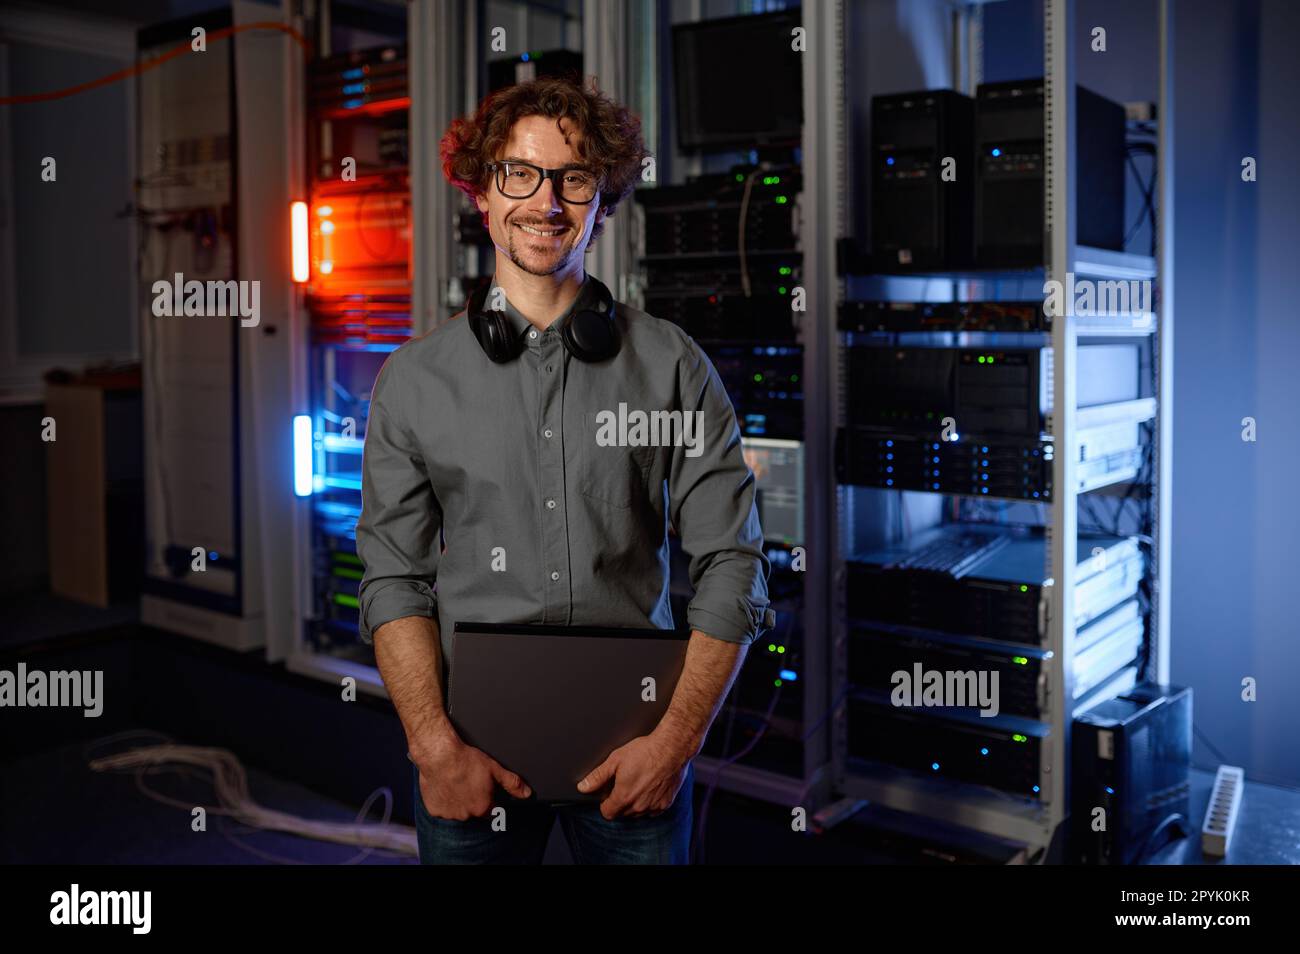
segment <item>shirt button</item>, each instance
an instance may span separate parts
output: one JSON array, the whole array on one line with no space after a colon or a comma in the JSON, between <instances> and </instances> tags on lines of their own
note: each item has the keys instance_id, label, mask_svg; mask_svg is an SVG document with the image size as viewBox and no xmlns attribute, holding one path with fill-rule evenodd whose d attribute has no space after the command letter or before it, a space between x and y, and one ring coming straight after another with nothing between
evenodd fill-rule
<instances>
[{"instance_id":1,"label":"shirt button","mask_svg":"<svg viewBox=\"0 0 1300 954\"><path fill-rule=\"evenodd\" d=\"M550 575L552 581L558 581L560 577L559 571L553 571Z\"/></svg>"},{"instance_id":2,"label":"shirt button","mask_svg":"<svg viewBox=\"0 0 1300 954\"><path fill-rule=\"evenodd\" d=\"M544 436L549 439L553 436L553 431L549 428L544 430Z\"/></svg>"},{"instance_id":3,"label":"shirt button","mask_svg":"<svg viewBox=\"0 0 1300 954\"><path fill-rule=\"evenodd\" d=\"M538 335L537 331L534 329L529 331L529 339L536 339Z\"/></svg>"},{"instance_id":4,"label":"shirt button","mask_svg":"<svg viewBox=\"0 0 1300 954\"><path fill-rule=\"evenodd\" d=\"M556 506L556 501L553 499L548 499L546 502L546 507L553 510Z\"/></svg>"}]
</instances>

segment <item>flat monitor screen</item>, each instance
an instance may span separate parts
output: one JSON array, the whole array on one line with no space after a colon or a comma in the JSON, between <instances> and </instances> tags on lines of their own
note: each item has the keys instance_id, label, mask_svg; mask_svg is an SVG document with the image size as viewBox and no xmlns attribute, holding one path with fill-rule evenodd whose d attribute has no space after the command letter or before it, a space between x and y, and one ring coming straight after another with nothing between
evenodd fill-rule
<instances>
[{"instance_id":1,"label":"flat monitor screen","mask_svg":"<svg viewBox=\"0 0 1300 954\"><path fill-rule=\"evenodd\" d=\"M801 441L761 438L742 438L743 453L747 464L756 477L758 508L765 540L791 546L804 544L804 446Z\"/></svg>"},{"instance_id":2,"label":"flat monitor screen","mask_svg":"<svg viewBox=\"0 0 1300 954\"><path fill-rule=\"evenodd\" d=\"M673 32L674 63L678 141L682 149L719 148L748 148L760 146L798 144L802 125L802 66L804 54L793 49L792 30L802 24L799 8L776 13L736 17L675 26Z\"/></svg>"}]
</instances>

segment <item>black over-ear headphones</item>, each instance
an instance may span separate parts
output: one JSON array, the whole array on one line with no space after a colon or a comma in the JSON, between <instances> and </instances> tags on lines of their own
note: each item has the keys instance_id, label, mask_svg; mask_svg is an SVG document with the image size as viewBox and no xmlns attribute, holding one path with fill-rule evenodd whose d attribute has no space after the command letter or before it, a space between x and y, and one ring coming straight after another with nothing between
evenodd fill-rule
<instances>
[{"instance_id":1,"label":"black over-ear headphones","mask_svg":"<svg viewBox=\"0 0 1300 954\"><path fill-rule=\"evenodd\" d=\"M597 297L595 307L581 308L569 314L558 329L561 341L568 352L581 361L598 362L612 358L620 349L620 340L614 318L614 300L607 287L593 276L587 275ZM504 311L484 309L490 285L485 285L473 293L467 305L467 317L471 328L484 351L493 362L503 363L513 360L523 349L522 337L516 336Z\"/></svg>"}]
</instances>

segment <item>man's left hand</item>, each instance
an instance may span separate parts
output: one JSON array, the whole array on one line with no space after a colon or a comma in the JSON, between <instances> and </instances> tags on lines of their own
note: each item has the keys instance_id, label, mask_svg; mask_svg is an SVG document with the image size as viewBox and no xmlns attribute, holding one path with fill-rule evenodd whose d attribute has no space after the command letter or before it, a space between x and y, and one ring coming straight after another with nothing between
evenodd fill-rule
<instances>
[{"instance_id":1,"label":"man's left hand","mask_svg":"<svg viewBox=\"0 0 1300 954\"><path fill-rule=\"evenodd\" d=\"M619 817L639 817L661 813L671 807L684 781L691 754L657 731L637 738L613 751L604 762L578 783L578 790L584 794L594 792L612 783L611 790L600 803L601 815L609 820Z\"/></svg>"}]
</instances>

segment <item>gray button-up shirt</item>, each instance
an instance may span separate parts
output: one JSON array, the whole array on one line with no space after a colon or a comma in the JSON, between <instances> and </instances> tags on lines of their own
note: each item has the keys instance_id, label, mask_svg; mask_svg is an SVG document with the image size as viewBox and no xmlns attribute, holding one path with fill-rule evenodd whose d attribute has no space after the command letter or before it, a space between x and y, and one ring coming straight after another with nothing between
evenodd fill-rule
<instances>
[{"instance_id":1,"label":"gray button-up shirt","mask_svg":"<svg viewBox=\"0 0 1300 954\"><path fill-rule=\"evenodd\" d=\"M506 302L507 320L526 345L517 360L497 365L483 352L463 314L390 354L373 388L363 462L363 510L356 529L357 551L365 567L360 589L360 633L367 643L377 627L396 618L437 615L446 665L455 621L669 628L669 525L680 535L695 593L686 613L688 626L721 640L747 644L775 623L766 592L770 566L755 505L755 480L742 455L739 426L717 372L694 340L676 326L619 303L614 306L622 346L613 360L589 364L569 355L558 335L564 316L540 332ZM587 280L570 310L594 305L594 287Z\"/></svg>"}]
</instances>

